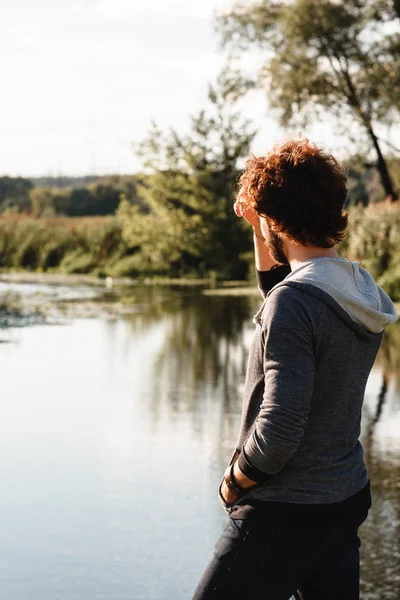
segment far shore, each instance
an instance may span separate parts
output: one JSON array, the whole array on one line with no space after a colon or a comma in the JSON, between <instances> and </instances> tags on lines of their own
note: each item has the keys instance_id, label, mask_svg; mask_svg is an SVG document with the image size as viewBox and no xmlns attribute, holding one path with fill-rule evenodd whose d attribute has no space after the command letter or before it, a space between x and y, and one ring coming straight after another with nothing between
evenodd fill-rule
<instances>
[{"instance_id":1,"label":"far shore","mask_svg":"<svg viewBox=\"0 0 400 600\"><path fill-rule=\"evenodd\" d=\"M234 289L242 290L242 294L253 290L248 281L222 281L211 278L185 278L149 277L138 279L127 277L99 277L95 275L87 274L76 274L24 271L16 271L12 272L8 271L0 272L0 281L11 283L60 284L71 285L80 284L104 287L123 286L150 285L203 286L211 286L207 293L219 292L223 293L225 288L230 294Z\"/></svg>"},{"instance_id":2,"label":"far shore","mask_svg":"<svg viewBox=\"0 0 400 600\"><path fill-rule=\"evenodd\" d=\"M17 271L15 272L0 272L0 281L12 283L64 284L80 284L100 286L125 285L147 285L156 283L161 285L163 284L168 285L172 284L177 285L202 285L211 283L211 279L186 279L150 278L138 279L126 277L113 278L111 277L98 277L94 275L86 274L45 273L25 271Z\"/></svg>"}]
</instances>

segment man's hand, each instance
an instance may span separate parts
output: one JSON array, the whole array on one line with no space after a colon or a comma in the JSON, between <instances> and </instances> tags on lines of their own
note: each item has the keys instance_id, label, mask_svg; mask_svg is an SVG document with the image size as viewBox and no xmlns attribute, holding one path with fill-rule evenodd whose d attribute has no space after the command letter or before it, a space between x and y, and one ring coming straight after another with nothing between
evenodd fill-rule
<instances>
[{"instance_id":1,"label":"man's hand","mask_svg":"<svg viewBox=\"0 0 400 600\"><path fill-rule=\"evenodd\" d=\"M261 231L260 222L260 218L253 208L245 205L239 198L235 201L234 205L234 209L235 213L238 217L244 217L247 222L254 227L255 231L260 235L262 235Z\"/></svg>"},{"instance_id":2,"label":"man's hand","mask_svg":"<svg viewBox=\"0 0 400 600\"><path fill-rule=\"evenodd\" d=\"M256 237L254 238L255 254L255 260L256 268L261 271L266 271L271 269L276 263L276 262L271 256L269 248L263 240L264 236L261 226L261 220L254 208L248 206L241 200L239 195L234 204L234 208L235 214L239 217L243 217L253 228L254 233Z\"/></svg>"},{"instance_id":3,"label":"man's hand","mask_svg":"<svg viewBox=\"0 0 400 600\"><path fill-rule=\"evenodd\" d=\"M249 489L255 485L256 485L256 482L246 477L241 471L236 461L234 467L233 474L236 482L244 489ZM223 480L221 488L221 494L223 498L226 503L230 504L236 501L238 497L238 495L231 491ZM229 470L230 466L226 469Z\"/></svg>"},{"instance_id":4,"label":"man's hand","mask_svg":"<svg viewBox=\"0 0 400 600\"><path fill-rule=\"evenodd\" d=\"M221 489L221 493L222 497L227 504L231 504L231 503L235 502L238 497L238 496L231 491L227 486L224 480L222 483Z\"/></svg>"}]
</instances>

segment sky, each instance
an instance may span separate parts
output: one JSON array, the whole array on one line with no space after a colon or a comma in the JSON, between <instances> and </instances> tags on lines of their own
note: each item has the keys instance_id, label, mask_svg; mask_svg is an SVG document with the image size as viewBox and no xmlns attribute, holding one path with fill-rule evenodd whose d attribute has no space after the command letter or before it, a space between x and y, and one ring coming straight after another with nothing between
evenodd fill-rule
<instances>
[{"instance_id":1,"label":"sky","mask_svg":"<svg viewBox=\"0 0 400 600\"><path fill-rule=\"evenodd\" d=\"M190 117L206 105L208 84L214 81L226 60L213 29L213 11L228 8L234 3L230 0L36 0L3 0L0 6L0 74L3 85L0 100L0 174L29 176L131 173L140 169L140 163L131 146L144 138L153 119L163 130L172 127L183 133L188 127ZM265 97L262 92L250 96L240 104L243 115L252 119L259 132L251 150L257 154L264 152L290 132L283 131L274 117L268 115ZM346 142L334 135L334 126L327 121L305 133L332 151L342 151Z\"/></svg>"}]
</instances>

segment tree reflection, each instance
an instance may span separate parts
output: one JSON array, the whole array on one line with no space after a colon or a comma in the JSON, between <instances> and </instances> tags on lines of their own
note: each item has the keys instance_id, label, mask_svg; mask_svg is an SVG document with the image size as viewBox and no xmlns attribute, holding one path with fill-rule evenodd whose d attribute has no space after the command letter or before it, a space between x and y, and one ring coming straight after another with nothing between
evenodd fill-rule
<instances>
[{"instance_id":1,"label":"tree reflection","mask_svg":"<svg viewBox=\"0 0 400 600\"><path fill-rule=\"evenodd\" d=\"M262 299L245 296L210 296L202 294L202 288L176 288L172 286L168 288L153 288L141 289L137 296L139 311L131 317L130 321L134 334L143 333L158 324L162 325L162 347L155 355L153 365L153 380L151 384L152 411L155 415L166 401L173 412L189 411L196 412L212 393L225 413L238 412L241 400L238 385L244 378L247 362L248 349L244 334L246 327L253 330L252 317Z\"/></svg>"},{"instance_id":2,"label":"tree reflection","mask_svg":"<svg viewBox=\"0 0 400 600\"><path fill-rule=\"evenodd\" d=\"M387 396L389 381L390 377L388 373L384 372L383 371L381 387L379 392L378 399L375 416L371 420L368 427L368 436L373 436L375 427L379 421L382 414L383 407Z\"/></svg>"}]
</instances>

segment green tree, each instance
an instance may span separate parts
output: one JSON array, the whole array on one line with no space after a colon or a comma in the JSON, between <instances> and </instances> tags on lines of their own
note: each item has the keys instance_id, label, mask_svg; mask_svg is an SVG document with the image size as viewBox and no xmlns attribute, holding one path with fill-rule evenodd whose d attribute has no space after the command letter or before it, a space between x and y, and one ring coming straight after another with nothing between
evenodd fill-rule
<instances>
[{"instance_id":1,"label":"green tree","mask_svg":"<svg viewBox=\"0 0 400 600\"><path fill-rule=\"evenodd\" d=\"M87 215L91 205L92 201L92 196L90 190L86 188L73 188L69 190L67 207L66 208L66 212L68 216L76 217L77 216Z\"/></svg>"},{"instance_id":2,"label":"green tree","mask_svg":"<svg viewBox=\"0 0 400 600\"><path fill-rule=\"evenodd\" d=\"M114 214L120 202L120 191L115 185L106 183L97 182L85 188L75 188L69 189L69 194L66 211L69 216L98 216L110 214Z\"/></svg>"},{"instance_id":3,"label":"green tree","mask_svg":"<svg viewBox=\"0 0 400 600\"><path fill-rule=\"evenodd\" d=\"M30 208L30 191L33 186L30 180L20 177L14 177L4 176L0 178L0 212L3 212L7 209L14 209L18 212L29 212Z\"/></svg>"},{"instance_id":4,"label":"green tree","mask_svg":"<svg viewBox=\"0 0 400 600\"><path fill-rule=\"evenodd\" d=\"M111 184L98 182L98 183L91 185L89 189L90 189L92 197L92 201L88 207L88 212L85 214L92 215L103 215L114 214L120 202L120 191L115 185Z\"/></svg>"},{"instance_id":5,"label":"green tree","mask_svg":"<svg viewBox=\"0 0 400 600\"><path fill-rule=\"evenodd\" d=\"M154 123L146 139L138 146L137 151L143 162L147 174L138 188L138 193L147 207L147 214L137 206L131 207L128 202L122 202L118 213L124 221L123 235L137 256L134 260L135 268L144 272L162 273L174 276L191 275L207 276L214 272L227 279L246 277L248 266L242 252L250 249L250 238L248 230L234 213L232 194L238 173L237 161L248 154L250 144L256 132L250 130L250 123L225 106L227 93L224 77L221 76L216 86L209 88L209 107L191 119L190 133L182 136L173 130L163 134Z\"/></svg>"},{"instance_id":6,"label":"green tree","mask_svg":"<svg viewBox=\"0 0 400 600\"><path fill-rule=\"evenodd\" d=\"M240 96L250 89L261 88L267 91L270 107L278 111L283 126L296 122L305 125L310 121L329 113L347 127L350 121L356 122L367 137L375 151L381 182L387 196L395 201L397 194L376 131L376 124L390 125L398 119L400 108L400 24L397 13L399 5L397 0L273 0L262 0L250 5L237 4L228 12L219 15L216 20L216 28L221 37L222 46L230 50L229 63L232 89ZM246 75L238 59L238 51L242 59L244 51L261 51L262 65L257 74Z\"/></svg>"}]
</instances>

